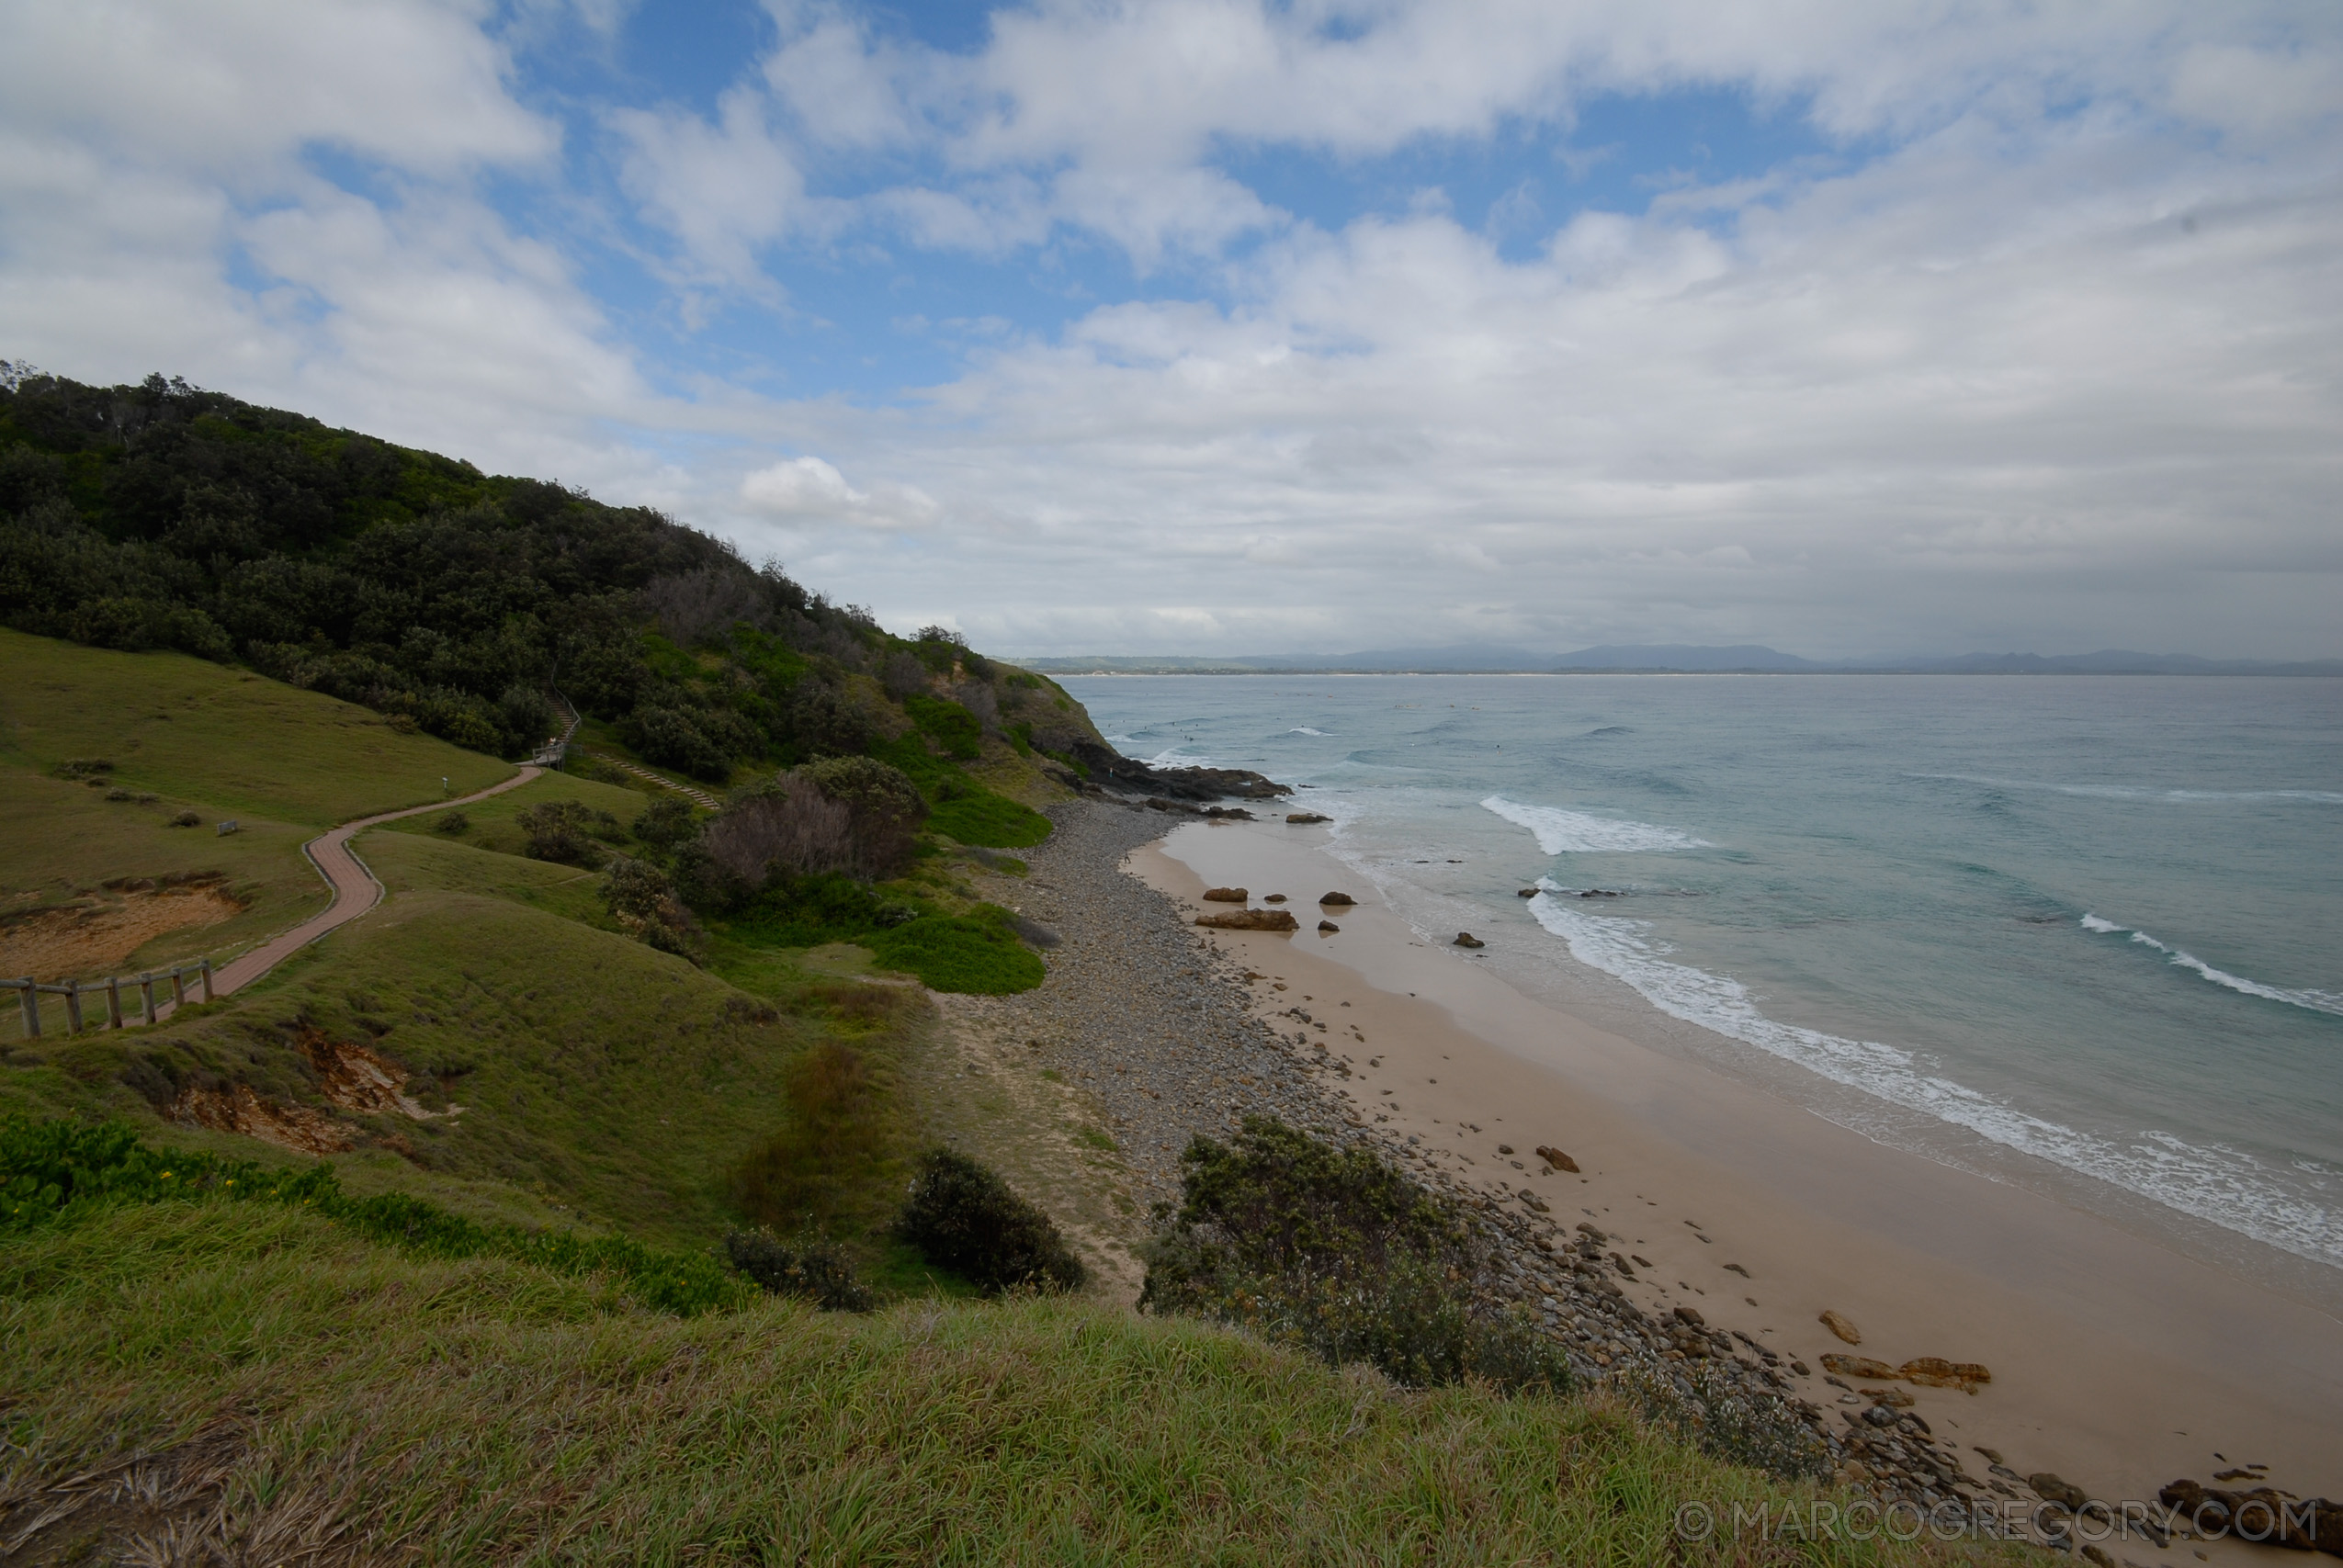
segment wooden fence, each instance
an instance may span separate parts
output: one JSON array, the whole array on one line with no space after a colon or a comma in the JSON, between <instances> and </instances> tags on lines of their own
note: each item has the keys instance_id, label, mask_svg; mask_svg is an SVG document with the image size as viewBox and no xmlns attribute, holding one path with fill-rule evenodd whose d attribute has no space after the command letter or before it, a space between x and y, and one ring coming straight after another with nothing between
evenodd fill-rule
<instances>
[{"instance_id":1,"label":"wooden fence","mask_svg":"<svg viewBox=\"0 0 2343 1568\"><path fill-rule=\"evenodd\" d=\"M157 984L168 983L174 1005L183 1005L187 999L187 985L192 980L199 986L201 1002L213 1000L213 966L209 959L129 977L110 977L99 983L40 984L31 978L0 979L0 989L17 992L25 1039L41 1037L40 997L45 994L64 997L68 1032L78 1034L85 1027L83 998L103 996L106 1001L106 1026L117 1029L126 1027L122 994L125 987L135 987L136 1021L149 1024L155 1021Z\"/></svg>"}]
</instances>

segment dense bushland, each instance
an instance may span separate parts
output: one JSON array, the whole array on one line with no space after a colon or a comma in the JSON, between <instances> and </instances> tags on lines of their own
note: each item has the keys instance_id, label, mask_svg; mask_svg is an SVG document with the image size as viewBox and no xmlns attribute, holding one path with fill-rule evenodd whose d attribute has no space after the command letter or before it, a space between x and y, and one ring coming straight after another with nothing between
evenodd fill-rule
<instances>
[{"instance_id":1,"label":"dense bushland","mask_svg":"<svg viewBox=\"0 0 2343 1568\"><path fill-rule=\"evenodd\" d=\"M484 475L471 466L154 376L140 385L97 389L0 363L0 624L117 649L175 648L363 704L470 749L514 756L561 728L557 691L651 762L720 782L738 765L856 754L912 734L951 761L975 761L989 736L1018 750L1067 750L1086 730L1071 701L1038 677L992 665L934 626L911 640L887 636L863 610L832 604L769 565L753 569L721 542L644 507L613 507L556 482Z\"/></svg>"}]
</instances>

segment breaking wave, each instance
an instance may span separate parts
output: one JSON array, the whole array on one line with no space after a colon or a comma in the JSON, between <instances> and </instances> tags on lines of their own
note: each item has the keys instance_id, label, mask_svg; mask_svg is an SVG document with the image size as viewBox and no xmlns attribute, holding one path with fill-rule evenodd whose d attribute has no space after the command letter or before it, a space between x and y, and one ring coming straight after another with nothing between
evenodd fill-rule
<instances>
[{"instance_id":1,"label":"breaking wave","mask_svg":"<svg viewBox=\"0 0 2343 1568\"><path fill-rule=\"evenodd\" d=\"M1566 942L1573 958L1620 979L1667 1015L1744 1043L1851 1089L1968 1130L1990 1141L2131 1190L2168 1206L2303 1257L2343 1266L2343 1215L2324 1203L2291 1195L2263 1174L2268 1168L2250 1155L2218 1145L2202 1147L2153 1129L2118 1142L2032 1115L1933 1073L1915 1054L1887 1044L1840 1037L1767 1018L1741 982L1670 960L1667 945L1647 940L1649 921L1590 915L1551 896L1561 889L1543 878L1529 908L1542 927Z\"/></svg>"},{"instance_id":2,"label":"breaking wave","mask_svg":"<svg viewBox=\"0 0 2343 1568\"><path fill-rule=\"evenodd\" d=\"M1531 830L1544 853L1592 852L1670 852L1711 847L1707 841L1672 828L1590 815L1560 808L1521 804L1493 795L1480 802L1482 807L1502 818Z\"/></svg>"},{"instance_id":3,"label":"breaking wave","mask_svg":"<svg viewBox=\"0 0 2343 1568\"><path fill-rule=\"evenodd\" d=\"M2343 994L2310 988L2292 989L2272 987L2215 968L2185 951L2171 946L2139 930L2124 927L2087 912L2079 921L2085 930L2100 934L2119 934L2166 955L2168 964L2194 972L2206 980L2239 993L2335 1016L2343 1016Z\"/></svg>"}]
</instances>

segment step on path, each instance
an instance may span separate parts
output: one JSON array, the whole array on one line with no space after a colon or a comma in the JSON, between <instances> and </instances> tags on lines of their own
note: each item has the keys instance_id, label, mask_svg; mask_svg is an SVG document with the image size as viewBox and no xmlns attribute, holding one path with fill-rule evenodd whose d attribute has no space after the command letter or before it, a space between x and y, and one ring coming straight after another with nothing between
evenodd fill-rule
<instances>
[{"instance_id":1,"label":"step on path","mask_svg":"<svg viewBox=\"0 0 2343 1568\"><path fill-rule=\"evenodd\" d=\"M513 777L474 794L357 819L334 829L303 845L304 852L326 881L334 897L326 910L213 971L212 992L215 999L256 980L302 948L372 909L384 897L384 887L348 845L354 835L384 822L458 807L492 797L541 776L545 770L532 765L521 767ZM175 1001L158 1005L154 1021L164 1021L177 1010Z\"/></svg>"},{"instance_id":2,"label":"step on path","mask_svg":"<svg viewBox=\"0 0 2343 1568\"><path fill-rule=\"evenodd\" d=\"M675 793L709 810L720 810L722 806L721 800L708 792L679 783L628 761L598 753L587 752L594 761L614 766Z\"/></svg>"}]
</instances>

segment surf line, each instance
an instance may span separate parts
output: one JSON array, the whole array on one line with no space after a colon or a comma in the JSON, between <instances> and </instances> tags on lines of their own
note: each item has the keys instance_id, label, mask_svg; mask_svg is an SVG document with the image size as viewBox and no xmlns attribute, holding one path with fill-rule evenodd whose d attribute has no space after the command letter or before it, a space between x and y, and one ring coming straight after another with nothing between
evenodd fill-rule
<instances>
[{"instance_id":1,"label":"surf line","mask_svg":"<svg viewBox=\"0 0 2343 1568\"><path fill-rule=\"evenodd\" d=\"M2218 969L2181 949L2170 945L2138 929L2122 926L2088 911L2079 919L2082 928L2094 933L2122 935L2165 955L2168 963L2198 974L2201 977L2239 993L2334 1016L2343 1016L2343 995L2309 988L2292 990L2272 987Z\"/></svg>"}]
</instances>

